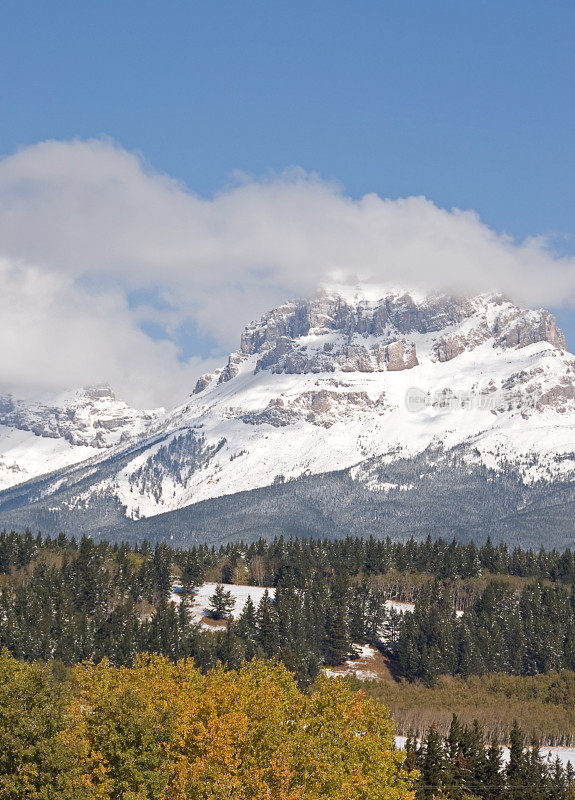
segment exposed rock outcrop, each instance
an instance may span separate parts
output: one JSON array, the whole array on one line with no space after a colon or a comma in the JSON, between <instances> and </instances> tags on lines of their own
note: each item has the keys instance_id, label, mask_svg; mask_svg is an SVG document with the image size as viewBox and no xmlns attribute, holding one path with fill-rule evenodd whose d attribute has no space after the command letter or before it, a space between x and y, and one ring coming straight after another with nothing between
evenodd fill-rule
<instances>
[{"instance_id":1,"label":"exposed rock outcrop","mask_svg":"<svg viewBox=\"0 0 575 800\"><path fill-rule=\"evenodd\" d=\"M365 410L376 411L383 415L390 407L382 394L373 401L366 392L347 392L322 389L318 391L309 391L290 399L280 397L272 399L263 411L249 413L242 416L243 422L252 425L268 424L278 428L292 425L298 421L305 421L317 426L328 428L338 421L355 418Z\"/></svg>"},{"instance_id":2,"label":"exposed rock outcrop","mask_svg":"<svg viewBox=\"0 0 575 800\"><path fill-rule=\"evenodd\" d=\"M416 301L409 293L393 292L375 302L363 300L351 303L342 298L325 294L312 299L285 304L264 315L260 321L247 327L241 337L240 349L230 357L227 365L217 379L221 384L238 375L243 363L253 356L257 357L254 374L262 370L290 374L394 371L414 368L419 362L416 348L418 336L424 335L432 339L432 358L440 362L446 362L488 341L498 348L522 347L542 341L565 350L565 338L549 312L520 309L499 295L462 298L445 295L433 295ZM211 376L202 376L196 385L195 393L202 391L210 384Z\"/></svg>"},{"instance_id":3,"label":"exposed rock outcrop","mask_svg":"<svg viewBox=\"0 0 575 800\"><path fill-rule=\"evenodd\" d=\"M503 330L497 341L498 345L504 347L525 347L531 344L544 341L559 349L566 349L566 341L563 333L557 326L555 318L548 311L541 310L537 311L529 311L518 314L515 320L508 325L507 329Z\"/></svg>"},{"instance_id":4,"label":"exposed rock outcrop","mask_svg":"<svg viewBox=\"0 0 575 800\"><path fill-rule=\"evenodd\" d=\"M20 430L28 431L42 438L63 439L74 446L87 446L101 449L109 447L132 434L140 433L146 426L163 413L162 409L154 411L142 411L131 408L125 403L117 399L108 385L87 386L79 391L63 397L60 402L50 404L43 402L27 402L8 395L0 396L0 424Z\"/></svg>"},{"instance_id":5,"label":"exposed rock outcrop","mask_svg":"<svg viewBox=\"0 0 575 800\"><path fill-rule=\"evenodd\" d=\"M197 394L204 390L213 380L213 375L207 373L199 377L196 383L192 394Z\"/></svg>"}]
</instances>

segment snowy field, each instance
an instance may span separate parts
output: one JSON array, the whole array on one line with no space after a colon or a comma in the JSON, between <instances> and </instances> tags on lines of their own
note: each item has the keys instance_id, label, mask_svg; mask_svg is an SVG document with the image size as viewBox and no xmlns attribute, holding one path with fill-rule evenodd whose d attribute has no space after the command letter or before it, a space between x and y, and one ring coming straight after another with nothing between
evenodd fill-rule
<instances>
[{"instance_id":1,"label":"snowy field","mask_svg":"<svg viewBox=\"0 0 575 800\"><path fill-rule=\"evenodd\" d=\"M271 599L275 596L275 587L265 587L247 586L231 584L223 584L224 588L231 593L235 601L235 605L232 611L233 615L236 617L240 614L250 596L256 608L267 590ZM191 610L192 619L195 621L201 621L209 613L209 601L215 591L217 584L209 582L203 584L195 593ZM173 590L170 599L176 603L179 603L181 598L181 586L176 585Z\"/></svg>"},{"instance_id":2,"label":"snowy field","mask_svg":"<svg viewBox=\"0 0 575 800\"><path fill-rule=\"evenodd\" d=\"M243 609L248 597L251 596L253 603L257 607L267 589L271 599L275 597L275 587L263 587L228 584L223 584L226 591L230 591L235 602L232 614L237 617ZM217 583L209 582L204 584L195 592L192 608L192 616L194 620L199 621L204 617L208 615L210 598L214 593ZM393 610L400 613L411 613L415 607L413 603L386 600L385 606L388 611ZM177 604L181 601L181 585L176 584L173 588L170 599ZM461 616L463 612L457 611L457 615Z\"/></svg>"},{"instance_id":3,"label":"snowy field","mask_svg":"<svg viewBox=\"0 0 575 800\"><path fill-rule=\"evenodd\" d=\"M558 756L564 768L568 762L575 766L575 748L559 747L541 747L540 750L541 755L544 759L548 759L552 764ZM404 736L395 736L396 747L403 749L408 738ZM509 748L502 746L502 757L505 764L509 759Z\"/></svg>"}]
</instances>

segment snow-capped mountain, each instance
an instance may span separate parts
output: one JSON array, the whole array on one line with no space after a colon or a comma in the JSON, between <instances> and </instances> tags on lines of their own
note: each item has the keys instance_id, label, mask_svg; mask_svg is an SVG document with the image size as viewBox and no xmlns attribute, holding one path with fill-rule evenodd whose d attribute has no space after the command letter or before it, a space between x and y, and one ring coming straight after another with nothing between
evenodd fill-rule
<instances>
[{"instance_id":1,"label":"snow-capped mountain","mask_svg":"<svg viewBox=\"0 0 575 800\"><path fill-rule=\"evenodd\" d=\"M97 518L104 507L107 520L144 520L165 525L163 514L197 507L203 501L269 487L285 498L289 486L312 476L343 471L365 506L371 496L389 509L405 503L451 458L453 476L481 474L484 484L513 476L518 511L537 488L553 485L570 486L575 472L575 357L567 351L564 337L549 312L521 309L499 295L460 298L443 295L423 296L398 290L371 294L335 288L322 291L316 298L284 304L245 329L238 349L221 370L201 377L186 404L164 415L147 412L133 419L125 408L126 427L107 428L97 413L81 435L68 431L64 412L51 428L71 446L90 447L89 460L16 490L0 495L0 522L6 508L43 508L52 520ZM401 467L403 478L393 477L400 465L419 463L418 472Z\"/></svg>"},{"instance_id":2,"label":"snow-capped mountain","mask_svg":"<svg viewBox=\"0 0 575 800\"><path fill-rule=\"evenodd\" d=\"M144 411L133 409L121 400L117 400L109 386L100 385L87 387L41 400L17 398L10 394L0 394L0 489L4 489L44 474L88 459L105 449L124 444L134 437L141 436L149 424L163 413L163 409Z\"/></svg>"}]
</instances>

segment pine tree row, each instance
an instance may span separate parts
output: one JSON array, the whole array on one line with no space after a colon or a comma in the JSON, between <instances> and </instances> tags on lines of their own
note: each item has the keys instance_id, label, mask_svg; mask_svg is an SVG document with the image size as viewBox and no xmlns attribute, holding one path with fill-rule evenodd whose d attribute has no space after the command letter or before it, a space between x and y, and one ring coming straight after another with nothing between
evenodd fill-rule
<instances>
[{"instance_id":1,"label":"pine tree row","mask_svg":"<svg viewBox=\"0 0 575 800\"><path fill-rule=\"evenodd\" d=\"M563 669L575 670L575 593L562 586L545 585L541 582L530 583L518 591L494 580L489 584L478 599L460 617L456 615L449 589L440 583L429 586L422 592L412 614L405 614L401 620L397 642L399 672L410 680L419 679L431 684L440 673L466 676L491 672L503 672L516 675L531 675Z\"/></svg>"},{"instance_id":2,"label":"pine tree row","mask_svg":"<svg viewBox=\"0 0 575 800\"><path fill-rule=\"evenodd\" d=\"M471 800L476 797L491 800L570 800L575 796L575 771L569 761L565 767L558 757L553 760L543 758L538 742L534 738L528 743L523 732L515 722L511 731L508 757L504 763L502 749L496 740L487 743L481 727L476 721L470 726L462 725L454 714L448 736L443 740L432 724L420 744L409 736L406 743L406 766L408 770L418 769L420 773L417 785L417 797L422 800L438 797L454 800Z\"/></svg>"},{"instance_id":3,"label":"pine tree row","mask_svg":"<svg viewBox=\"0 0 575 800\"><path fill-rule=\"evenodd\" d=\"M543 579L571 584L575 581L575 554L569 547L564 552L515 548L511 551L504 542L495 546L489 538L482 546L428 538L422 541L411 539L404 542L370 537L348 537L339 540L287 539L280 537L270 541L260 540L251 544L235 543L216 548L202 545L186 550L164 546L175 563L198 569L220 565L223 582L247 582L259 585L274 585L287 573L304 580L319 572L344 571L351 576L366 575L379 575L391 572L427 573L441 579L473 578L485 573ZM0 532L0 573L8 573L13 569L27 566L41 550L49 551L78 550L82 544L61 534L56 538L33 536L29 531L24 534ZM147 541L132 548L126 543L110 545L104 543L107 551L126 554L149 555L154 549Z\"/></svg>"}]
</instances>

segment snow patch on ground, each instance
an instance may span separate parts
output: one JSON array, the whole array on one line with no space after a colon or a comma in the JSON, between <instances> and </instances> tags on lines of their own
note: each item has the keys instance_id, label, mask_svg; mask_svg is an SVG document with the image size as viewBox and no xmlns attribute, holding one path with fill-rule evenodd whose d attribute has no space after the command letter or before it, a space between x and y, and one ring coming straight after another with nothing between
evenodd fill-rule
<instances>
[{"instance_id":1,"label":"snow patch on ground","mask_svg":"<svg viewBox=\"0 0 575 800\"><path fill-rule=\"evenodd\" d=\"M558 758L564 767L570 762L575 766L575 748L558 747L540 747L541 756L551 764ZM404 749L408 738L404 736L395 736L395 744L398 749ZM508 763L509 759L509 747L502 747L502 758L504 763Z\"/></svg>"},{"instance_id":2,"label":"snow patch on ground","mask_svg":"<svg viewBox=\"0 0 575 800\"><path fill-rule=\"evenodd\" d=\"M414 608L414 603L403 602L391 600L387 600L385 603L386 608L388 611L392 609L399 613L409 613L413 612Z\"/></svg>"},{"instance_id":3,"label":"snow patch on ground","mask_svg":"<svg viewBox=\"0 0 575 800\"><path fill-rule=\"evenodd\" d=\"M400 613L409 613L413 612L415 605L414 603L396 601L392 600L387 600L385 603L386 608L388 611L392 609ZM456 610L456 616L459 617L463 616L464 611L460 610Z\"/></svg>"},{"instance_id":4,"label":"snow patch on ground","mask_svg":"<svg viewBox=\"0 0 575 800\"><path fill-rule=\"evenodd\" d=\"M381 655L378 649L371 645L355 646L359 653L359 659L349 660L337 667L329 668L324 668L324 674L328 677L339 677L351 675L355 675L361 679L376 679L380 676L374 668L376 659L381 658Z\"/></svg>"},{"instance_id":5,"label":"snow patch on ground","mask_svg":"<svg viewBox=\"0 0 575 800\"><path fill-rule=\"evenodd\" d=\"M236 618L241 613L249 597L257 608L266 591L272 600L275 595L275 588L229 584L223 584L225 590L231 593L235 603L232 613ZM198 588L194 596L191 608L191 615L194 622L199 622L209 614L209 602L218 584L207 582ZM179 605L181 598L181 585L176 584L169 599Z\"/></svg>"}]
</instances>

